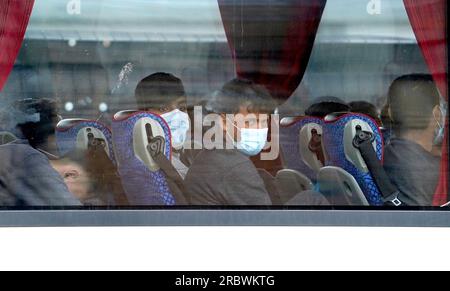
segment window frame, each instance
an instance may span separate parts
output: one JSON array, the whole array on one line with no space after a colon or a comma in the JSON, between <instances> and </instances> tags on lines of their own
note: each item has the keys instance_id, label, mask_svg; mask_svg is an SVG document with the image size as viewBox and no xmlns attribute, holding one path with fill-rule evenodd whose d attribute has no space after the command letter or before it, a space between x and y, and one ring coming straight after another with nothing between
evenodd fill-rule
<instances>
[{"instance_id":1,"label":"window frame","mask_svg":"<svg viewBox=\"0 0 450 291\"><path fill-rule=\"evenodd\" d=\"M115 226L119 227L126 226L312 226L316 227L323 226L362 227L450 227L450 208L429 211L417 210L377 210L373 207L369 210L353 210L349 209L337 210L302 209L291 207L280 209L221 209L156 209L146 210L142 209L130 210L91 210L87 209L45 210L10 210L0 211L0 227L76 227Z\"/></svg>"}]
</instances>

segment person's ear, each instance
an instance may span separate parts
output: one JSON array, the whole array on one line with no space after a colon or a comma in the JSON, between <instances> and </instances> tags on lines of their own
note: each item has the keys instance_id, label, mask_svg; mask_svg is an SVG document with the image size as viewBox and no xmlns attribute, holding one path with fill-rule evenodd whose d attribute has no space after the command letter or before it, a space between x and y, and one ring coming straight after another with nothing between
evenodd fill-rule
<instances>
[{"instance_id":1,"label":"person's ear","mask_svg":"<svg viewBox=\"0 0 450 291\"><path fill-rule=\"evenodd\" d=\"M76 170L70 170L64 173L64 179L69 181L73 181L77 180L80 176L80 173Z\"/></svg>"}]
</instances>

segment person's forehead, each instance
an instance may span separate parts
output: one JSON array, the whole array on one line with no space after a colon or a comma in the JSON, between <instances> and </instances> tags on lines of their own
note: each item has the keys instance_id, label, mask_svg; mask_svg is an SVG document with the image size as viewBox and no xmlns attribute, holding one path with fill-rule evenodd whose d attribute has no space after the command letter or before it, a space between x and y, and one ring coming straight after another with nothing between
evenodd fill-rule
<instances>
[{"instance_id":1,"label":"person's forehead","mask_svg":"<svg viewBox=\"0 0 450 291\"><path fill-rule=\"evenodd\" d=\"M67 171L65 170L70 170L74 169L79 170L84 170L82 166L76 162L68 160L57 160L55 161L51 161L52 166L60 170Z\"/></svg>"}]
</instances>

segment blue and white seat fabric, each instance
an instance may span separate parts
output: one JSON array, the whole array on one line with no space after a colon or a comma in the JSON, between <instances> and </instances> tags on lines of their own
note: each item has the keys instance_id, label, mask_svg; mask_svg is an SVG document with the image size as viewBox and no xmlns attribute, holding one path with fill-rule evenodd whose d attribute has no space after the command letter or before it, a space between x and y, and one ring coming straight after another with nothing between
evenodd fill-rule
<instances>
[{"instance_id":1,"label":"blue and white seat fabric","mask_svg":"<svg viewBox=\"0 0 450 291\"><path fill-rule=\"evenodd\" d=\"M171 160L171 135L169 127L162 117L148 112L134 111L123 111L115 114L112 127L113 131L113 142L115 150L119 173L121 177L124 189L131 205L146 206L158 205L171 206L176 204L175 198L169 187L164 173L153 159L150 153L150 147L156 146L161 148L168 160ZM156 143L149 141L149 133Z\"/></svg>"},{"instance_id":2,"label":"blue and white seat fabric","mask_svg":"<svg viewBox=\"0 0 450 291\"><path fill-rule=\"evenodd\" d=\"M373 134L374 139L373 146L377 156L381 163L383 162L384 143L383 136L376 122L368 116L361 114L350 113L337 116L328 116L325 120L323 139L324 144L327 151L327 166L338 167L348 172L355 178L371 206L382 206L384 204L380 190L376 184L375 181L359 151L353 144L354 139L358 131L362 130Z\"/></svg>"},{"instance_id":3,"label":"blue and white seat fabric","mask_svg":"<svg viewBox=\"0 0 450 291\"><path fill-rule=\"evenodd\" d=\"M67 119L59 122L56 129L56 139L59 155L63 156L77 149L82 150L86 150L89 146L94 144L103 146L109 158L115 163L115 156L112 144L112 134L110 129L106 126L99 122L90 120L80 119Z\"/></svg>"},{"instance_id":4,"label":"blue and white seat fabric","mask_svg":"<svg viewBox=\"0 0 450 291\"><path fill-rule=\"evenodd\" d=\"M280 132L280 141L286 168L295 170L307 176L311 181L315 182L319 171L324 165L326 158L326 154L322 144L322 140L324 121L323 119L314 117L301 117L299 118L285 118L281 121Z\"/></svg>"}]
</instances>

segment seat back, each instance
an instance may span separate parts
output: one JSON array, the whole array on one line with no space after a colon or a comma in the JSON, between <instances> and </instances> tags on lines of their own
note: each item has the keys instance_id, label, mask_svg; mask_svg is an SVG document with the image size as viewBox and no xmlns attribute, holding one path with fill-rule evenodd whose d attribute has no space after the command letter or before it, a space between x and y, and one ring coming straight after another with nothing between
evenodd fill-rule
<instances>
[{"instance_id":1,"label":"seat back","mask_svg":"<svg viewBox=\"0 0 450 291\"><path fill-rule=\"evenodd\" d=\"M348 113L339 115L329 116L325 119L326 123L324 129L323 141L327 150L328 158L327 165L340 168L344 170L353 176L362 190L370 205L375 206L380 206L384 205L381 193L375 182L375 181L358 149L353 145L353 141L358 130L358 128L374 134L373 146L379 160L382 162L383 158L384 145L383 136L376 122L368 116L362 114Z\"/></svg>"},{"instance_id":2,"label":"seat back","mask_svg":"<svg viewBox=\"0 0 450 291\"><path fill-rule=\"evenodd\" d=\"M76 149L85 150L92 146L96 146L100 145L104 147L109 158L115 163L115 156L112 144L112 137L111 130L106 126L99 122L90 120L80 119L67 119L59 122L56 129L56 139L59 155L63 156Z\"/></svg>"},{"instance_id":3,"label":"seat back","mask_svg":"<svg viewBox=\"0 0 450 291\"><path fill-rule=\"evenodd\" d=\"M295 170L305 175L312 181L316 181L318 171L323 167L326 160L326 155L325 150L322 144L322 139L324 122L322 118L308 117L302 117L300 118L285 118L281 121L280 132L280 141L283 154L285 161L285 167L291 169Z\"/></svg>"},{"instance_id":4,"label":"seat back","mask_svg":"<svg viewBox=\"0 0 450 291\"><path fill-rule=\"evenodd\" d=\"M335 167L324 167L319 171L318 180L319 192L325 196L332 206L369 206L369 203L366 198L355 178L343 169Z\"/></svg>"},{"instance_id":5,"label":"seat back","mask_svg":"<svg viewBox=\"0 0 450 291\"><path fill-rule=\"evenodd\" d=\"M307 191L313 190L314 186L311 180L307 177L299 172L295 170L285 169L287 170L282 170L277 173L276 178L276 183L279 195L281 199L281 203L284 204L291 200L293 198L300 193Z\"/></svg>"},{"instance_id":6,"label":"seat back","mask_svg":"<svg viewBox=\"0 0 450 291\"><path fill-rule=\"evenodd\" d=\"M158 150L162 151L169 161L171 158L171 135L169 127L162 117L148 112L132 111L123 111L115 114L112 127L113 131L113 142L119 171L126 194L131 205L176 205L175 198L170 188L165 175L158 165L153 159L150 153L151 150ZM152 137L150 143L148 135L150 133Z\"/></svg>"}]
</instances>

